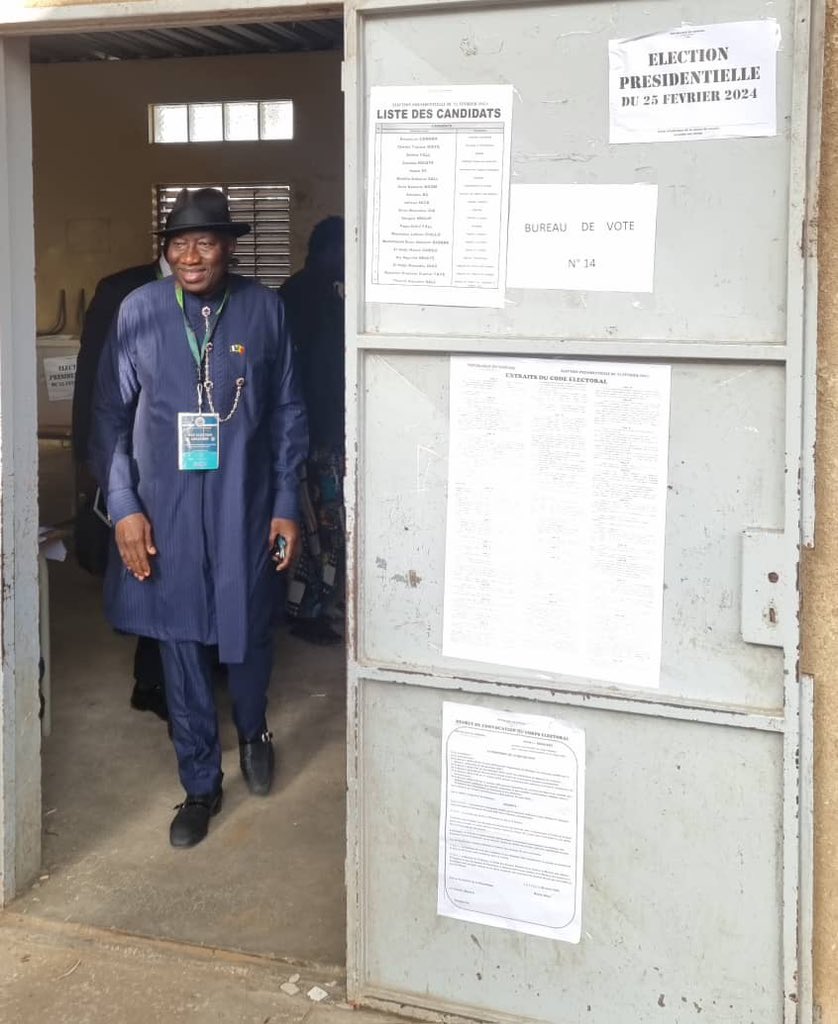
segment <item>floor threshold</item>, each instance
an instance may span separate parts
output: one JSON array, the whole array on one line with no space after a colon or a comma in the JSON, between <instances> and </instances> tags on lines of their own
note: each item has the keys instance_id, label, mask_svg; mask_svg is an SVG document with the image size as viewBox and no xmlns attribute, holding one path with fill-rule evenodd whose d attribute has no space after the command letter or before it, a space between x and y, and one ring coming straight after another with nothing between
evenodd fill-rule
<instances>
[{"instance_id":1,"label":"floor threshold","mask_svg":"<svg viewBox=\"0 0 838 1024\"><path fill-rule=\"evenodd\" d=\"M114 947L135 947L179 958L187 957L204 962L221 962L231 965L243 965L270 970L294 968L325 981L345 983L345 971L343 967L318 963L294 958L244 952L233 949L202 945L73 922L62 922L5 909L0 911L0 928L24 928L29 931L57 937L74 944L105 944Z\"/></svg>"},{"instance_id":2,"label":"floor threshold","mask_svg":"<svg viewBox=\"0 0 838 1024\"><path fill-rule=\"evenodd\" d=\"M0 1020L49 1020L53 1024L113 1024L114 1020L124 1024L183 1024L190 1021L218 1024L336 1024L348 1020L346 1011L354 1009L345 1002L343 968L311 964L164 939L156 939L90 925L49 920L7 909L0 912ZM397 1024L405 1019L374 1011L354 1010L351 1024Z\"/></svg>"}]
</instances>

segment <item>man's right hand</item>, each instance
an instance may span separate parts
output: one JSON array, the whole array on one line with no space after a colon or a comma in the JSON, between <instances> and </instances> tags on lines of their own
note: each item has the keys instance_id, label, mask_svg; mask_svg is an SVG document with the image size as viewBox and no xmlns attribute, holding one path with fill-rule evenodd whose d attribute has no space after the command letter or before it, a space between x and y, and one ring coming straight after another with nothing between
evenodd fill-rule
<instances>
[{"instance_id":1,"label":"man's right hand","mask_svg":"<svg viewBox=\"0 0 838 1024\"><path fill-rule=\"evenodd\" d=\"M117 522L115 529L115 538L119 552L125 566L137 580L143 581L151 576L150 557L158 554L153 542L151 523L143 513L136 513L127 516Z\"/></svg>"}]
</instances>

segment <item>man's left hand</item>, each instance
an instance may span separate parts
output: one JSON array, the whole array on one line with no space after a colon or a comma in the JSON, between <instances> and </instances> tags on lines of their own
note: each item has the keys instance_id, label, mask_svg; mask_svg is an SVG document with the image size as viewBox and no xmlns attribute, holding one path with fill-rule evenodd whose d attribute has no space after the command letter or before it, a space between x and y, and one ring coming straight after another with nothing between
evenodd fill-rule
<instances>
[{"instance_id":1,"label":"man's left hand","mask_svg":"<svg viewBox=\"0 0 838 1024\"><path fill-rule=\"evenodd\" d=\"M270 525L269 548L273 553L274 545L278 537L282 536L286 540L285 555L283 559L275 562L276 572L282 572L289 568L299 553L301 545L301 537L300 526L296 520L281 518L273 518Z\"/></svg>"}]
</instances>

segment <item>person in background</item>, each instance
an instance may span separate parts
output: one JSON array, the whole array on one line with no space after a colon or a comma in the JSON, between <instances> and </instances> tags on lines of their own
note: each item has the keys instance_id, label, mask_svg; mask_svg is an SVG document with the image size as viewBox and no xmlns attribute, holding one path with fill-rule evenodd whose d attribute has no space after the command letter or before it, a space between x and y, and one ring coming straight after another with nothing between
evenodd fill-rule
<instances>
[{"instance_id":1,"label":"person in background","mask_svg":"<svg viewBox=\"0 0 838 1024\"><path fill-rule=\"evenodd\" d=\"M95 575L104 575L109 531L105 523L98 520L93 505L97 488L88 463L94 390L99 360L112 324L123 300L136 289L154 280L169 276L171 272L165 257L161 255L158 260L119 271L100 280L85 316L81 335L74 390L72 417L72 445L75 464L78 517L75 535L75 552L81 566ZM134 685L130 699L131 706L137 710L152 712L164 720L168 719L163 678L163 669L157 640L140 636L137 640L134 661Z\"/></svg>"},{"instance_id":2,"label":"person in background","mask_svg":"<svg viewBox=\"0 0 838 1024\"><path fill-rule=\"evenodd\" d=\"M287 313L309 419L310 449L302 495L303 548L288 586L286 609L292 623L291 634L318 645L340 643L342 638L329 619L343 618L345 566L345 522L343 501L345 376L344 309L344 220L335 215L319 222L311 234L305 267L286 281L280 291Z\"/></svg>"},{"instance_id":3,"label":"person in background","mask_svg":"<svg viewBox=\"0 0 838 1024\"><path fill-rule=\"evenodd\" d=\"M212 647L227 667L242 775L251 794L268 794L274 773L274 752L265 714L273 654L271 612L274 572L287 569L299 551L299 474L307 453L307 430L281 298L260 283L229 273L237 238L249 231L249 225L232 222L226 198L214 188L180 192L162 234L173 278L147 284L123 301L100 362L94 407L91 461L115 526L105 585L105 611L113 628L159 639L173 742L186 797L170 825L170 843L188 848L203 840L222 801L222 759L212 675Z\"/></svg>"}]
</instances>

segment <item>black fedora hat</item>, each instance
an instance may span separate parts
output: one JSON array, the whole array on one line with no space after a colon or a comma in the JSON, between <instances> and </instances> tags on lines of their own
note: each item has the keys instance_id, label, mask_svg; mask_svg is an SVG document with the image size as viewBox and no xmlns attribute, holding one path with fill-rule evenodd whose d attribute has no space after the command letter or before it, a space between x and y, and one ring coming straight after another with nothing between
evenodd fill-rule
<instances>
[{"instance_id":1,"label":"black fedora hat","mask_svg":"<svg viewBox=\"0 0 838 1024\"><path fill-rule=\"evenodd\" d=\"M226 197L220 190L208 187L192 191L184 187L178 195L172 209L167 218L165 228L154 233L162 236L166 239L181 232L201 230L213 231L239 237L250 232L251 228L249 224L232 221Z\"/></svg>"}]
</instances>

